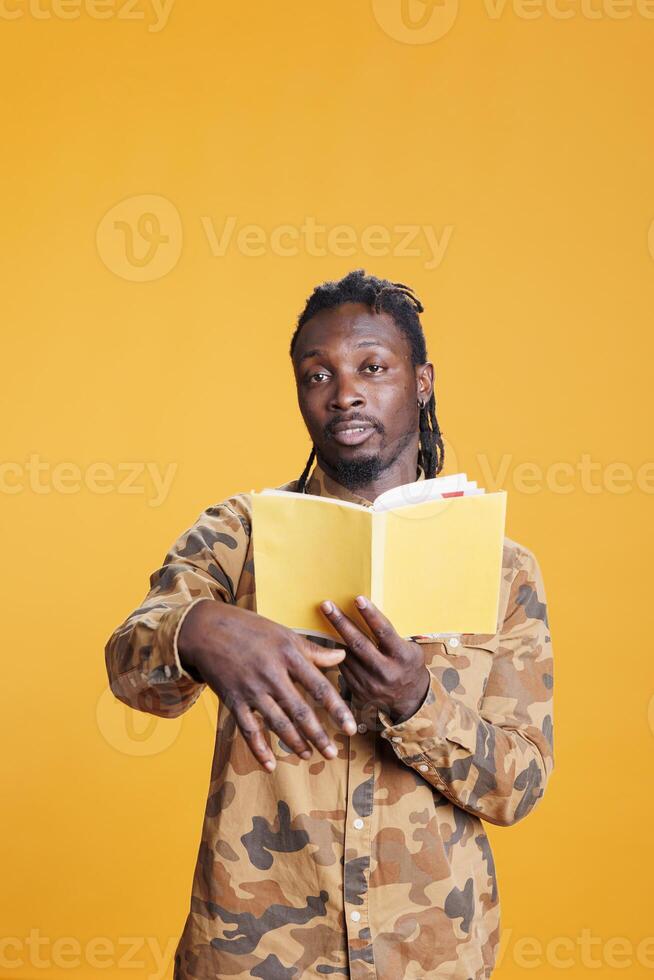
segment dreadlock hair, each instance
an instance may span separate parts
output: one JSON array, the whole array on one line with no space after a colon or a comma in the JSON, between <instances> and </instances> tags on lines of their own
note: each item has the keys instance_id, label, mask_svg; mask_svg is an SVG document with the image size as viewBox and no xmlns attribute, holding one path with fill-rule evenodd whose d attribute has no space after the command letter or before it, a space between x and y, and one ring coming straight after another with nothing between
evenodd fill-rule
<instances>
[{"instance_id":1,"label":"dreadlock hair","mask_svg":"<svg viewBox=\"0 0 654 980\"><path fill-rule=\"evenodd\" d=\"M424 311L424 307L411 288L401 283L378 278L360 269L352 271L338 281L328 281L316 287L308 298L304 309L300 315L290 345L290 355L293 356L298 337L303 325L321 310L336 308L348 302L361 303L369 306L374 313L388 313L410 342L412 365L418 365L427 362L426 342L419 316ZM432 478L441 471L444 463L444 444L436 416L435 397L433 392L429 401L420 407L419 424L420 434L418 460L426 478ZM297 492L304 493L308 477L316 452L313 446L307 462L298 482Z\"/></svg>"}]
</instances>

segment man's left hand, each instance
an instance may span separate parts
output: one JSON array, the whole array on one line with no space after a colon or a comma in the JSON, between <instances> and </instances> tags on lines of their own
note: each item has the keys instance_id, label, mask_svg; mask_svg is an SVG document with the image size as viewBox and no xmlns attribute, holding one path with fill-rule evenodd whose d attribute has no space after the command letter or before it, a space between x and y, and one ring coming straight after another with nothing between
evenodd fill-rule
<instances>
[{"instance_id":1,"label":"man's left hand","mask_svg":"<svg viewBox=\"0 0 654 980\"><path fill-rule=\"evenodd\" d=\"M377 642L372 641L336 604L329 600L321 603L321 610L343 639L347 648L346 658L338 666L356 700L365 705L374 704L386 712L395 724L411 716L424 700L430 681L430 674L425 665L423 653L418 643L400 637L390 622L366 596L356 596L355 604Z\"/></svg>"}]
</instances>

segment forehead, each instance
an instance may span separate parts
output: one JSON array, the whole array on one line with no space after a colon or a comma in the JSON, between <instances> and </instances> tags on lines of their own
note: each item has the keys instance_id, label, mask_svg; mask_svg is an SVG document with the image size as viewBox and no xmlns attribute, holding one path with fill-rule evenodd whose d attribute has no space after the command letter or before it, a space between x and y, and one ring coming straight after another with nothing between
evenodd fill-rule
<instances>
[{"instance_id":1,"label":"forehead","mask_svg":"<svg viewBox=\"0 0 654 980\"><path fill-rule=\"evenodd\" d=\"M304 324L298 336L293 358L296 363L309 355L315 350L328 351L333 353L354 351L364 341L372 341L401 357L410 356L410 342L405 334L388 313L374 313L366 304L354 303L346 303L332 309L321 310Z\"/></svg>"}]
</instances>

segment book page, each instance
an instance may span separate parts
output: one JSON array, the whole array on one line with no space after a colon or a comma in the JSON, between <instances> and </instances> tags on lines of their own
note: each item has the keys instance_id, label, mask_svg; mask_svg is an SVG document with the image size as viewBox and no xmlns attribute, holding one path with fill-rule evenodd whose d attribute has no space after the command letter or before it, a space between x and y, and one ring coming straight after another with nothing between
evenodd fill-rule
<instances>
[{"instance_id":1,"label":"book page","mask_svg":"<svg viewBox=\"0 0 654 980\"><path fill-rule=\"evenodd\" d=\"M332 499L309 495L253 494L253 542L256 588L256 612L293 629L341 639L318 607L323 599L333 600L355 621L360 620L353 601L357 594L369 595L371 586L370 562L372 530L372 516L369 509L362 507L335 506Z\"/></svg>"},{"instance_id":2,"label":"book page","mask_svg":"<svg viewBox=\"0 0 654 980\"><path fill-rule=\"evenodd\" d=\"M506 502L506 492L498 492L441 499L398 509L386 514L384 569L383 610L401 636L436 633L496 633L497 625Z\"/></svg>"},{"instance_id":3,"label":"book page","mask_svg":"<svg viewBox=\"0 0 654 980\"><path fill-rule=\"evenodd\" d=\"M416 481L408 484L404 484L386 491L378 496L373 503L373 510L378 513L399 507L413 505L432 499L439 499L443 494L455 492L459 493L484 492L478 490L476 481L468 481L465 472L441 477Z\"/></svg>"}]
</instances>

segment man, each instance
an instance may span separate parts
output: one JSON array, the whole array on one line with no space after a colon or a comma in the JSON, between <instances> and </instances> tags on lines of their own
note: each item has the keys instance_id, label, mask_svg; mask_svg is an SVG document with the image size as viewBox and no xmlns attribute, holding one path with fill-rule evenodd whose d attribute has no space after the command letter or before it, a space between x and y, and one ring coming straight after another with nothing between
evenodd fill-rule
<instances>
[{"instance_id":1,"label":"man","mask_svg":"<svg viewBox=\"0 0 654 980\"><path fill-rule=\"evenodd\" d=\"M553 768L552 715L552 656L542 577L531 551L506 537L496 634L401 638L368 597L356 597L362 622L350 620L326 595L322 608L344 643L314 642L257 614L249 495L240 493L207 509L177 540L152 578L146 599L109 638L105 659L113 693L128 705L168 718L188 710L207 684L221 699L211 780L188 917L175 957L174 980L259 977L268 980L332 976L359 978L485 978L491 975L499 940L499 898L493 860L483 821L507 827L528 815L541 798ZM282 489L350 500L367 506L386 489L437 474L443 466L443 446L435 411L433 378L419 316L424 308L407 287L357 272L313 291L290 344L299 403L313 446L305 471Z\"/></svg>"}]
</instances>

